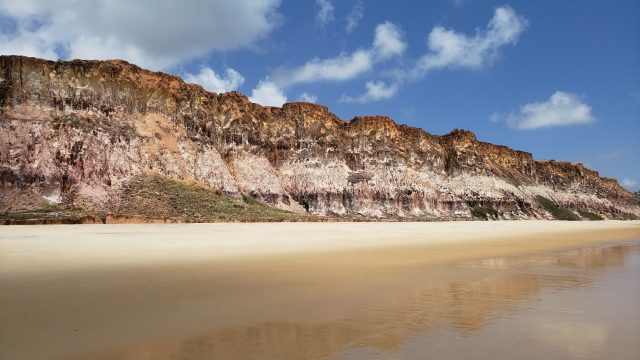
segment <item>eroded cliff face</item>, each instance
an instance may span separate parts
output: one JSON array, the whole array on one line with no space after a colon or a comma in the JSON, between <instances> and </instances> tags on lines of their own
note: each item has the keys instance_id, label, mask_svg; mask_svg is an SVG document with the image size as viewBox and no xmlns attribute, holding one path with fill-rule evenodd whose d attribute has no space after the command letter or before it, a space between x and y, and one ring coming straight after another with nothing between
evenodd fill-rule
<instances>
[{"instance_id":1,"label":"eroded cliff face","mask_svg":"<svg viewBox=\"0 0 640 360\"><path fill-rule=\"evenodd\" d=\"M590 211L611 218L640 214L640 200L612 179L605 179L580 164L533 160L531 154L478 141L471 132L456 130L444 136L433 136L419 129L397 124L387 117L359 117L344 122L319 104L289 103L280 108L266 107L251 103L240 93L215 94L170 75L147 71L122 61L51 61L15 56L0 56L0 204L4 210L20 208L27 201L46 201L117 213L127 183L136 175L152 173L178 179L192 179L233 196L248 195L281 209L318 214L374 217L469 218L473 207L484 206L496 209L502 219L551 217L535 200L535 195L541 195L573 210Z\"/></svg>"}]
</instances>

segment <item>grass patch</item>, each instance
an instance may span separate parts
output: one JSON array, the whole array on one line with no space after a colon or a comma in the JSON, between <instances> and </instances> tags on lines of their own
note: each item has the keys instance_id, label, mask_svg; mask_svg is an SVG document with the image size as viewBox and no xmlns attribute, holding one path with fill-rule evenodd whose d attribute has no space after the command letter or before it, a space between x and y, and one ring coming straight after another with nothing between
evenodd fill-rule
<instances>
[{"instance_id":1,"label":"grass patch","mask_svg":"<svg viewBox=\"0 0 640 360\"><path fill-rule=\"evenodd\" d=\"M604 218L598 214L587 211L578 211L581 217L593 221L599 221L604 220Z\"/></svg>"},{"instance_id":2,"label":"grass patch","mask_svg":"<svg viewBox=\"0 0 640 360\"><path fill-rule=\"evenodd\" d=\"M87 219L91 218L91 222L103 222L107 213L92 211L88 211L78 208L64 209L57 205L53 204L39 208L27 210L6 211L0 215L0 223L5 224L74 224L87 222Z\"/></svg>"},{"instance_id":3,"label":"grass patch","mask_svg":"<svg viewBox=\"0 0 640 360\"><path fill-rule=\"evenodd\" d=\"M556 203L549 199L540 195L535 197L542 207L550 213L556 219L561 220L565 220L576 221L581 219L578 216L569 210L565 208L558 206Z\"/></svg>"},{"instance_id":4,"label":"grass patch","mask_svg":"<svg viewBox=\"0 0 640 360\"><path fill-rule=\"evenodd\" d=\"M294 213L281 210L260 202L248 196L240 198L235 198L211 189L204 185L195 181L187 181L177 180L157 175L136 176L123 191L122 202L117 213L127 215L138 215L150 217L163 218L175 217L204 222L209 221L282 221L312 218L312 215Z\"/></svg>"},{"instance_id":5,"label":"grass patch","mask_svg":"<svg viewBox=\"0 0 640 360\"><path fill-rule=\"evenodd\" d=\"M635 215L631 213L623 213L621 217L622 217L623 220L639 220L638 216Z\"/></svg>"},{"instance_id":6,"label":"grass patch","mask_svg":"<svg viewBox=\"0 0 640 360\"><path fill-rule=\"evenodd\" d=\"M495 209L491 207L485 206L476 206L471 209L471 211L473 216L479 218L487 220L491 218L496 218L496 220L499 216L499 212Z\"/></svg>"}]
</instances>

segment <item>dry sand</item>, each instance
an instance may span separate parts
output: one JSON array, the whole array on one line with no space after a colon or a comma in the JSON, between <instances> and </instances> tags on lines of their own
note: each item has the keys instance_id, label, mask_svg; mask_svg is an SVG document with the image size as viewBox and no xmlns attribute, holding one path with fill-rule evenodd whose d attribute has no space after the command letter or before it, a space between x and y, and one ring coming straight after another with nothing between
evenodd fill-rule
<instances>
[{"instance_id":1,"label":"dry sand","mask_svg":"<svg viewBox=\"0 0 640 360\"><path fill-rule=\"evenodd\" d=\"M557 249L604 241L640 237L640 221L565 222L561 221L506 221L500 222L332 223L257 223L225 224L136 224L114 225L45 225L0 227L0 276L35 271L61 271L79 268L116 267L139 265L220 261L247 258L280 258L298 259L349 255L349 262L354 265L361 261L379 266L396 263L441 261L488 256L515 254L530 251Z\"/></svg>"},{"instance_id":2,"label":"dry sand","mask_svg":"<svg viewBox=\"0 0 640 360\"><path fill-rule=\"evenodd\" d=\"M501 222L393 223L322 223L118 225L65 225L0 227L0 358L102 359L241 358L264 355L264 350L279 358L302 359L328 355L355 341L381 349L393 349L411 333L432 325L415 323L416 317L424 316L425 300L464 328L482 326L485 313L504 308L504 303L537 294L548 279L490 276L497 270L449 266L470 260L556 251L627 239L640 239L640 222L603 221L599 222L511 221ZM431 290L427 297L417 294L411 307L397 302L416 291L417 286ZM461 288L480 289L455 295L451 283ZM367 309L384 309L373 316L365 316ZM451 301L465 311L451 313ZM300 343L302 337L311 343Z\"/></svg>"}]
</instances>

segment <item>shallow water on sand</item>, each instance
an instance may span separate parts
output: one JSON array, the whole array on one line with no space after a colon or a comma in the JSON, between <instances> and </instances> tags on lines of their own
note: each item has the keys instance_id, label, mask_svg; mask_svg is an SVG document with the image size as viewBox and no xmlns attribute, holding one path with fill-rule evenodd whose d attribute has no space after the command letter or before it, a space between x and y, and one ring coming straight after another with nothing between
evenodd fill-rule
<instances>
[{"instance_id":1,"label":"shallow water on sand","mask_svg":"<svg viewBox=\"0 0 640 360\"><path fill-rule=\"evenodd\" d=\"M141 266L135 269L95 270L79 273L55 273L2 280L0 291L0 359L418 359L433 358L456 359L639 359L640 353L640 240L612 244L524 256L482 259L448 264L402 267L387 271L337 272L304 272L304 264L274 264L268 269L242 262L217 266L210 264L189 264L166 267Z\"/></svg>"}]
</instances>

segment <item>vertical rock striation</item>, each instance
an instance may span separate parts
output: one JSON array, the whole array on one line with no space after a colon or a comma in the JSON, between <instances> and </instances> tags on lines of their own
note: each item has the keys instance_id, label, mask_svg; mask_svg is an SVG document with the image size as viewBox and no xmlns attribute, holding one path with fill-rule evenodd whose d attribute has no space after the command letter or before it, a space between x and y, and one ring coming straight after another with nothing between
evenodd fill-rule
<instances>
[{"instance_id":1,"label":"vertical rock striation","mask_svg":"<svg viewBox=\"0 0 640 360\"><path fill-rule=\"evenodd\" d=\"M640 200L612 179L604 178L580 164L552 161L535 161L529 153L478 141L472 132L457 130L443 136L433 136L419 129L397 124L386 116L365 116L343 121L319 104L289 103L280 108L265 107L249 102L246 96L236 92L215 94L170 75L148 71L122 61L51 61L15 56L0 56L0 207L10 210L23 206L27 199L64 204L105 211L117 211L127 183L135 176L151 173L178 179L191 179L233 196L247 195L281 209L317 214L374 217L402 217L443 219L472 217L472 208L480 206L494 208L502 219L551 217L535 200L538 194L570 209L597 213L609 218L640 216Z\"/></svg>"}]
</instances>

